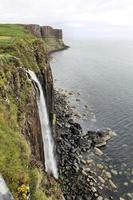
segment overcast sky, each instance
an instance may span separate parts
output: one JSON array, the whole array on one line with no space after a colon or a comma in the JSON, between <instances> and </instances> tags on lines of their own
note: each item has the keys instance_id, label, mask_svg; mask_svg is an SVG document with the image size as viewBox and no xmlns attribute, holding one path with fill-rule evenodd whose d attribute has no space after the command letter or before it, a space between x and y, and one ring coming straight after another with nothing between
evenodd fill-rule
<instances>
[{"instance_id":1,"label":"overcast sky","mask_svg":"<svg viewBox=\"0 0 133 200\"><path fill-rule=\"evenodd\" d=\"M90 37L94 36L99 37L126 37L128 38L133 37L133 0L0 0L0 23L36 23L42 25L48 24L54 26L63 28L67 36L79 37L84 35L86 37Z\"/></svg>"}]
</instances>

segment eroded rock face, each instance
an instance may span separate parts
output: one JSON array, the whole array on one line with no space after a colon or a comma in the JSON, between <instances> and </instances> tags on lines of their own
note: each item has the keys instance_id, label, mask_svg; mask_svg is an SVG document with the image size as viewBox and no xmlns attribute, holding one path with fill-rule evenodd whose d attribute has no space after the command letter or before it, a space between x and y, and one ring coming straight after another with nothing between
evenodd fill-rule
<instances>
[{"instance_id":1,"label":"eroded rock face","mask_svg":"<svg viewBox=\"0 0 133 200\"><path fill-rule=\"evenodd\" d=\"M53 29L52 27L48 26L42 26L41 29L42 38L51 38L62 39L62 30L60 29Z\"/></svg>"},{"instance_id":2,"label":"eroded rock face","mask_svg":"<svg viewBox=\"0 0 133 200\"><path fill-rule=\"evenodd\" d=\"M38 77L41 83L44 90L44 92L46 99L47 107L49 114L51 114L53 110L53 77L51 69L48 58L48 56L44 49L43 44L42 42L37 42L35 45L35 55L36 61L41 70L41 74L39 71L37 74Z\"/></svg>"},{"instance_id":3,"label":"eroded rock face","mask_svg":"<svg viewBox=\"0 0 133 200\"><path fill-rule=\"evenodd\" d=\"M37 37L42 38L40 37L45 38L53 38L57 39L62 40L63 36L62 30L60 29L55 29L50 26L41 26L34 24L29 24L31 25L26 25L26 28L30 30L32 34L36 36Z\"/></svg>"},{"instance_id":4,"label":"eroded rock face","mask_svg":"<svg viewBox=\"0 0 133 200\"><path fill-rule=\"evenodd\" d=\"M39 25L35 24L28 24L30 25L25 25L27 29L29 29L34 36L41 38L42 37L41 34L41 27Z\"/></svg>"},{"instance_id":5,"label":"eroded rock face","mask_svg":"<svg viewBox=\"0 0 133 200\"><path fill-rule=\"evenodd\" d=\"M27 106L26 118L22 131L23 134L27 139L30 143L31 148L32 152L32 155L34 155L36 159L37 160L42 162L43 163L44 163L44 159L43 148L42 138L40 124L39 118L37 105L36 102L36 98L34 94L32 101L26 102L28 103Z\"/></svg>"},{"instance_id":6,"label":"eroded rock face","mask_svg":"<svg viewBox=\"0 0 133 200\"><path fill-rule=\"evenodd\" d=\"M61 39L62 41L63 37L62 29L54 29L54 34L55 32L54 36L55 34L55 38Z\"/></svg>"}]
</instances>

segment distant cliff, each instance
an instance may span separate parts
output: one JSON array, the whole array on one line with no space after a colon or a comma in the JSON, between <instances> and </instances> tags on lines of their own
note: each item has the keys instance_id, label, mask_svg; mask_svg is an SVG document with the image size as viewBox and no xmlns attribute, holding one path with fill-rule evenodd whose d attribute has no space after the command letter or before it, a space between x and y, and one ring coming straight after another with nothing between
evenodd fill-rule
<instances>
[{"instance_id":1,"label":"distant cliff","mask_svg":"<svg viewBox=\"0 0 133 200\"><path fill-rule=\"evenodd\" d=\"M55 29L50 26L41 26L33 24L29 24L31 25L26 25L26 26L32 33L33 34L37 37L42 38L54 38L62 40L63 36L62 30L60 29Z\"/></svg>"},{"instance_id":2,"label":"distant cliff","mask_svg":"<svg viewBox=\"0 0 133 200\"><path fill-rule=\"evenodd\" d=\"M66 46L63 42L63 33L62 29L55 29L50 26L40 26L35 24L31 24L29 25L24 25L33 35L39 38L42 38L44 41L47 47L48 51L52 52L55 51L62 50L68 48L68 46Z\"/></svg>"},{"instance_id":3,"label":"distant cliff","mask_svg":"<svg viewBox=\"0 0 133 200\"><path fill-rule=\"evenodd\" d=\"M44 93L46 97L49 114L52 125L53 105L53 79L48 57L48 51L58 50L64 47L62 39L62 31L58 31L51 28L41 27L38 25L4 25L0 25L0 171L13 195L15 200L21 199L22 200L26 200L27 190L28 187L31 195L31 199L38 200L62 200L62 195L58 184L52 177L48 177L44 168L44 156L42 139L36 99L36 94L32 84L27 75L26 70L29 69L33 70L37 75L40 80L44 90ZM47 38L42 37L42 35L49 36L51 35L51 39L49 38L45 41Z\"/></svg>"}]
</instances>

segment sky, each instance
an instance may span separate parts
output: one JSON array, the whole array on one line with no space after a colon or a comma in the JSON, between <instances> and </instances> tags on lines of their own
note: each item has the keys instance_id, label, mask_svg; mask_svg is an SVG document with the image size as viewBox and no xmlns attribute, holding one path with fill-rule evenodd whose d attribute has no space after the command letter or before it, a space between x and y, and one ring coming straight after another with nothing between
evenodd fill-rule
<instances>
[{"instance_id":1,"label":"sky","mask_svg":"<svg viewBox=\"0 0 133 200\"><path fill-rule=\"evenodd\" d=\"M56 27L63 28L66 37L80 37L84 38L100 37L104 38L108 37L127 38L133 38L133 0L0 0L0 23L33 23L43 25L50 25Z\"/></svg>"}]
</instances>

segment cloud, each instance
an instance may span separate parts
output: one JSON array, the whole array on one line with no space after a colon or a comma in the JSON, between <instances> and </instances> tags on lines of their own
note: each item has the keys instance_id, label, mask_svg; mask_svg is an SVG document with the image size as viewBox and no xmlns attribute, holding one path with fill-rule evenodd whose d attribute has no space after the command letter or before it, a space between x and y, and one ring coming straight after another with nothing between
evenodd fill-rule
<instances>
[{"instance_id":1,"label":"cloud","mask_svg":"<svg viewBox=\"0 0 133 200\"><path fill-rule=\"evenodd\" d=\"M67 28L70 27L80 28L83 27L97 28L104 27L108 28L109 26L113 28L114 27L129 27L126 29L133 29L133 1L131 0L73 0L17 0L0 0L0 23L30 23L45 24L49 24L57 26L62 26Z\"/></svg>"}]
</instances>

